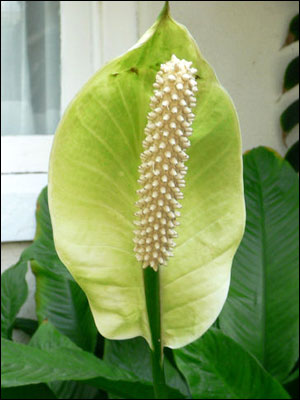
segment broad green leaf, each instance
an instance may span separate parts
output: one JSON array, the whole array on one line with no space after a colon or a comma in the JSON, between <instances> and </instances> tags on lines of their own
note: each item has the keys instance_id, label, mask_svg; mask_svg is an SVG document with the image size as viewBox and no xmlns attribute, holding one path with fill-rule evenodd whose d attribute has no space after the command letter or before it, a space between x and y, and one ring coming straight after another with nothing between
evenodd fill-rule
<instances>
[{"instance_id":1,"label":"broad green leaf","mask_svg":"<svg viewBox=\"0 0 300 400\"><path fill-rule=\"evenodd\" d=\"M46 319L53 323L61 333L65 334L79 346L85 350L93 352L95 348L97 336L97 331L89 307L86 297L81 288L72 280L66 279L62 276L58 275L40 267L37 263L32 262L32 269L36 277L36 310L38 319L40 323Z\"/></svg>"},{"instance_id":2,"label":"broad green leaf","mask_svg":"<svg viewBox=\"0 0 300 400\"><path fill-rule=\"evenodd\" d=\"M38 330L31 340L29 345L47 351L55 350L62 348L77 349L77 346L69 339L58 332L51 323L45 321L40 326ZM92 399L98 394L98 389L89 385L83 383L79 381L74 381L71 380L67 381L57 381L48 383L49 388L55 393L56 397L62 399Z\"/></svg>"},{"instance_id":3,"label":"broad green leaf","mask_svg":"<svg viewBox=\"0 0 300 400\"><path fill-rule=\"evenodd\" d=\"M6 339L2 339L1 343L2 347L2 387L11 387L41 383L49 383L56 381L76 380L107 391L113 391L119 396L128 396L135 399L144 398L154 398L153 390L151 382L139 379L136 375L118 367L113 366L97 358L92 354L82 350L66 337L53 328L49 322L40 326L39 330L35 334L30 342L30 346L10 341ZM181 394L176 390L170 388L170 398L182 398ZM41 337L46 336L45 342L41 345ZM40 348L33 347L39 343Z\"/></svg>"},{"instance_id":4,"label":"broad green leaf","mask_svg":"<svg viewBox=\"0 0 300 400\"><path fill-rule=\"evenodd\" d=\"M49 351L56 350L62 348L68 348L72 350L77 350L78 346L66 336L60 333L51 322L44 321L39 327L38 329L32 337L28 345L42 350Z\"/></svg>"},{"instance_id":5,"label":"broad green leaf","mask_svg":"<svg viewBox=\"0 0 300 400\"><path fill-rule=\"evenodd\" d=\"M175 358L178 365L188 382L192 393L192 398L199 399L290 399L289 395L279 383L269 374L265 371L255 359L238 344L219 330L211 328L204 336L193 343L181 349L175 350Z\"/></svg>"},{"instance_id":6,"label":"broad green leaf","mask_svg":"<svg viewBox=\"0 0 300 400\"><path fill-rule=\"evenodd\" d=\"M11 267L4 272L1 277L1 336L9 339L11 338L13 326L17 315L21 307L24 303L27 297L28 293L28 289L25 277L27 270L27 262L20 260L17 264Z\"/></svg>"},{"instance_id":7,"label":"broad green leaf","mask_svg":"<svg viewBox=\"0 0 300 400\"><path fill-rule=\"evenodd\" d=\"M299 56L295 58L294 58L289 64L285 72L284 80L283 89L284 92L289 90L291 89L298 84L299 84Z\"/></svg>"},{"instance_id":8,"label":"broad green leaf","mask_svg":"<svg viewBox=\"0 0 300 400\"><path fill-rule=\"evenodd\" d=\"M151 362L151 358L149 346L146 343L143 338L139 337L138 338L127 340L122 341L114 340L113 341L106 339L105 341L104 360L108 363L114 365L119 365L120 367L132 372L135 372L141 379L152 380Z\"/></svg>"},{"instance_id":9,"label":"broad green leaf","mask_svg":"<svg viewBox=\"0 0 300 400\"><path fill-rule=\"evenodd\" d=\"M297 174L286 161L272 151L262 148L258 148L251 151L244 156L244 176L247 218L245 234L234 260L232 272L232 280L227 301L219 318L221 329L254 355L269 372L282 381L289 373L293 367L298 357L299 345L298 340L299 324L299 182Z\"/></svg>"},{"instance_id":10,"label":"broad green leaf","mask_svg":"<svg viewBox=\"0 0 300 400\"><path fill-rule=\"evenodd\" d=\"M134 340L121 342L117 341L109 342L108 347L112 351L106 350L105 362L109 365L115 366L130 373L139 380L152 383L152 377L150 369L149 349L145 342L140 338ZM78 348L70 339L58 332L52 324L48 322L44 322L32 338L29 344L34 347L44 350L57 350L61 348L67 348L75 350ZM76 381L68 381L64 382L52 382L48 385L59 398L93 398L96 392L92 386ZM178 398L184 398L188 393L185 384L171 365L167 362L166 367L166 376L170 394L178 395ZM134 341L137 340L137 345ZM119 352L119 358L117 355Z\"/></svg>"},{"instance_id":11,"label":"broad green leaf","mask_svg":"<svg viewBox=\"0 0 300 400\"><path fill-rule=\"evenodd\" d=\"M40 384L29 385L7 388L1 388L1 399L55 399L57 398L47 385L42 383Z\"/></svg>"},{"instance_id":12,"label":"broad green leaf","mask_svg":"<svg viewBox=\"0 0 300 400\"><path fill-rule=\"evenodd\" d=\"M35 295L36 303L36 310L39 323L46 319L53 323L60 332L66 335L71 339L79 346L88 351L93 351L96 343L97 332L86 296L82 290L69 274L64 265L61 264L54 247L52 229L48 206L47 188L44 188L38 198L36 216L37 225L36 232L35 243L42 242L47 249L42 262L40 257L34 258L31 263L31 267L36 279L36 291ZM26 250L30 254L30 248ZM51 250L51 257L48 256ZM31 256L36 257L36 253Z\"/></svg>"},{"instance_id":13,"label":"broad green leaf","mask_svg":"<svg viewBox=\"0 0 300 400\"><path fill-rule=\"evenodd\" d=\"M59 256L88 297L98 330L108 339L126 339L142 335L150 344L150 335L146 309L142 269L133 252L134 219L138 172L147 114L155 76L161 64L169 60L173 54L182 59L190 60L197 69L198 94L189 155L188 168L177 243L173 257L166 266L160 269L162 336L162 345L175 348L189 343L204 333L217 317L227 296L232 259L243 234L244 224L244 209L240 133L235 109L229 97L220 85L212 69L203 58L188 31L170 17L168 7L166 6L157 21L131 50L108 64L94 75L75 98L64 115L56 133L51 155L49 174L49 201L55 244Z\"/></svg>"},{"instance_id":14,"label":"broad green leaf","mask_svg":"<svg viewBox=\"0 0 300 400\"><path fill-rule=\"evenodd\" d=\"M41 192L37 200L36 217L36 226L35 241L22 253L21 260L34 260L42 268L72 281L73 279L69 272L59 258L54 245L52 227L48 205L48 199L47 186Z\"/></svg>"},{"instance_id":15,"label":"broad green leaf","mask_svg":"<svg viewBox=\"0 0 300 400\"><path fill-rule=\"evenodd\" d=\"M136 382L126 382L131 378L130 374L123 374L120 370L107 365L101 360L99 360L91 354L78 349L60 348L51 352L39 349L2 339L2 387L9 387L46 382L47 383L58 380L93 380L93 384L97 387L108 389L114 389L121 394L129 394L127 389L134 390L134 385L141 390L144 384ZM148 396L150 397L151 387L149 386ZM117 388L115 384L115 381L120 381Z\"/></svg>"},{"instance_id":16,"label":"broad green leaf","mask_svg":"<svg viewBox=\"0 0 300 400\"><path fill-rule=\"evenodd\" d=\"M295 170L297 172L299 172L299 139L297 142L293 144L286 154L285 157L285 158L292 166Z\"/></svg>"},{"instance_id":17,"label":"broad green leaf","mask_svg":"<svg viewBox=\"0 0 300 400\"><path fill-rule=\"evenodd\" d=\"M21 256L21 260L29 261L30 260L34 260L43 268L56 273L56 274L60 275L65 278L70 280L74 280L67 269L59 259L56 252L55 248L50 247L48 241L43 237L39 237L41 238L35 240L29 247L24 250Z\"/></svg>"},{"instance_id":18,"label":"broad green leaf","mask_svg":"<svg viewBox=\"0 0 300 400\"><path fill-rule=\"evenodd\" d=\"M106 339L105 344L104 360L109 363L120 367L137 375L139 378L152 381L151 360L150 350L145 340L139 337L134 339L119 341L115 340L113 341ZM180 391L184 396L189 397L189 392L186 383L178 371L174 368L166 357L164 361L165 367L166 383L170 386Z\"/></svg>"}]
</instances>

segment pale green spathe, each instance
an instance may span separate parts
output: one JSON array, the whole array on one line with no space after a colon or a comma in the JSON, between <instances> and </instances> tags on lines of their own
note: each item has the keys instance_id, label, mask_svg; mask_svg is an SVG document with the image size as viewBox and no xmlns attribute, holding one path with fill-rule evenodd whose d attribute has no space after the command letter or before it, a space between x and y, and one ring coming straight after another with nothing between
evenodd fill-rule
<instances>
[{"instance_id":1,"label":"pale green spathe","mask_svg":"<svg viewBox=\"0 0 300 400\"><path fill-rule=\"evenodd\" d=\"M151 342L145 303L142 269L134 254L133 232L138 172L146 122L153 82L161 64L169 60L172 54L193 62L193 67L198 68L197 77L198 89L193 128L186 180L176 247L167 267L161 267L161 296L162 340L164 345L174 348L184 346L204 333L217 317L225 301L229 285L232 259L243 234L245 217L244 210L240 133L236 113L231 101L218 82L213 71L200 54L195 43L185 28L171 19L166 6L157 21L133 49L107 65L93 76L70 105L57 130L51 155L49 175L49 203L56 249L61 259L87 295L97 326L102 335L111 339L124 339L141 335Z\"/></svg>"}]
</instances>

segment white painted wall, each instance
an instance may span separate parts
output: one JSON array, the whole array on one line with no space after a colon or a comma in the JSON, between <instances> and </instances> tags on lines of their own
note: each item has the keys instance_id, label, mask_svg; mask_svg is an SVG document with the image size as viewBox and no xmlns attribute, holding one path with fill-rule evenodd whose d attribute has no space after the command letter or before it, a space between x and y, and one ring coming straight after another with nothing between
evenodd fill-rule
<instances>
[{"instance_id":1,"label":"white painted wall","mask_svg":"<svg viewBox=\"0 0 300 400\"><path fill-rule=\"evenodd\" d=\"M280 97L283 75L288 62L298 54L298 43L280 50L286 35L290 20L299 10L298 1L170 1L171 13L177 21L186 25L196 40L203 55L214 68L220 81L230 94L236 106L240 120L244 151L260 145L272 147L284 155L286 150L281 141L279 121L280 114L289 103L298 97L298 87ZM106 38L101 49L100 37L98 53L94 55L94 62L103 62L125 51L134 44L136 37L141 35L154 21L164 2L160 1L149 1L127 2L126 11L121 9L123 2L104 2L102 4L102 16L106 15L105 22L102 27L102 35ZM7 243L1 245L1 270L5 269L16 262L22 250L29 243ZM31 293L30 301L22 310L22 315L33 316L33 301L34 279L29 273L29 282ZM68 80L68 85L72 86L74 93L79 89L75 85L88 73L84 70L77 72L78 79ZM297 136L299 127L290 136L288 143L293 142ZM76 7L76 2L67 1L63 7ZM134 25L129 34L125 33L127 24ZM76 63L73 69L80 68L81 63ZM89 32L84 39L88 41L91 35ZM113 3L114 11L110 8L108 3ZM86 42L86 47L89 52L91 48ZM94 13L94 22L98 15ZM82 7L84 2L77 2L82 4L77 6ZM80 22L80 15L78 15L78 25Z\"/></svg>"}]
</instances>

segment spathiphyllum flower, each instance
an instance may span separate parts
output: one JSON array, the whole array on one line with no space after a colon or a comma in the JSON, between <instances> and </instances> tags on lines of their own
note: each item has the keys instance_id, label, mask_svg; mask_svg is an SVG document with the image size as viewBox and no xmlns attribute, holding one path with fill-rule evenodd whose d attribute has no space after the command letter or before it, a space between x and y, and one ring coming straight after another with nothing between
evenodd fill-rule
<instances>
[{"instance_id":1,"label":"spathiphyllum flower","mask_svg":"<svg viewBox=\"0 0 300 400\"><path fill-rule=\"evenodd\" d=\"M141 155L142 164L139 168L140 174L139 183L143 186L138 192L140 198L136 204L140 209L136 214L140 219L134 223L140 228L135 231L135 250L137 260L142 262L144 269L149 265L157 271L159 265L166 265L169 257L173 255L171 250L175 245L173 240L177 235L176 228L179 224L177 217L181 216L178 210L181 206L179 200L183 198L182 188L186 186L184 178L187 171L185 164L188 158L185 151L190 145L189 137L192 133L191 127L194 116L191 109L197 104L194 95L198 90L194 76L197 70L191 67L192 62L178 59L174 54L169 62L162 65L156 76L156 80L153 85L156 89L151 100L151 111L148 115L148 122L145 129L146 137L142 144L145 150Z\"/></svg>"},{"instance_id":2,"label":"spathiphyllum flower","mask_svg":"<svg viewBox=\"0 0 300 400\"><path fill-rule=\"evenodd\" d=\"M65 113L55 135L49 170L49 202L55 245L59 256L86 294L98 329L102 335L110 339L125 339L142 335L152 347L151 332L145 294L144 275L150 272L160 279L160 338L162 346L178 348L196 339L206 331L218 316L227 296L232 260L243 234L245 220L243 195L241 146L239 126L235 110L230 98L220 85L213 70L203 58L189 32L170 17L166 5L158 19L133 48L98 71L76 96Z\"/></svg>"}]
</instances>

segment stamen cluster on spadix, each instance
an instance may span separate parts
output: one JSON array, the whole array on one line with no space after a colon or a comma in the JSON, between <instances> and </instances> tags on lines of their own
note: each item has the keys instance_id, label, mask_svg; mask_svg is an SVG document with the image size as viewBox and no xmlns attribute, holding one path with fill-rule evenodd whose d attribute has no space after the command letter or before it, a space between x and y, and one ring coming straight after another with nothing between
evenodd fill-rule
<instances>
[{"instance_id":1,"label":"stamen cluster on spadix","mask_svg":"<svg viewBox=\"0 0 300 400\"><path fill-rule=\"evenodd\" d=\"M150 105L151 111L148 115L148 122L145 129L146 138L143 142L144 151L141 155L142 163L139 168L140 176L138 181L142 187L138 191L139 199L136 204L140 210L135 215L140 218L134 223L139 227L135 232L135 251L137 260L141 262L144 268L150 266L157 271L159 265L166 265L168 258L172 256L172 249L175 245L174 239L177 235L176 228L179 224L176 218L180 216L178 209L182 207L178 201L184 197L181 190L185 185L185 176L187 168L184 163L189 158L185 151L190 145L189 137L192 133L191 125L194 118L192 108L197 104L194 94L198 89L194 76L197 70L191 67L192 62L178 59L174 54L171 60L162 65L156 76L156 81L153 85L155 89Z\"/></svg>"}]
</instances>

